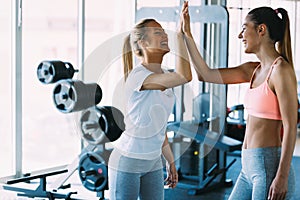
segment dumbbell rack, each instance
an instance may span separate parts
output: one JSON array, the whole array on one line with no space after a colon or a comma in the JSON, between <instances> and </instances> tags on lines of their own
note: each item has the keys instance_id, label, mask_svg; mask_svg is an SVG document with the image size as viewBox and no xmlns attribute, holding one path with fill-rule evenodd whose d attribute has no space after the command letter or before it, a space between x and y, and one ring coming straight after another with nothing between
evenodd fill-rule
<instances>
[{"instance_id":1,"label":"dumbbell rack","mask_svg":"<svg viewBox=\"0 0 300 200\"><path fill-rule=\"evenodd\" d=\"M51 172L35 176L24 177L8 181L7 185L2 188L18 192L17 196L38 197L46 197L51 200L57 198L63 198L69 200L74 199L70 196L78 192L71 192L67 194L61 194L57 193L57 189L65 189L71 185L63 185L77 169L79 172L79 176L84 187L91 191L96 192L100 200L105 200L103 191L108 189L108 173L106 162L99 154L106 153L105 148L105 142L114 142L122 133L125 126L123 122L124 117L121 111L112 106L97 107L96 105L102 100L102 91L100 86L96 83L91 83L87 84L79 80L72 80L74 73L79 71L74 69L71 63L55 60L53 61L44 61L40 63L37 69L38 80L44 84L49 84L56 83L53 93L53 98L56 108L63 113L70 113L84 110L84 115L80 118L82 137L88 144L75 159L72 163L67 166L67 169L59 171ZM8 186L10 184L25 182L40 178L40 185L34 190L27 189ZM55 182L50 185L50 190L46 190L46 177L59 174L62 174ZM100 149L101 152L94 152Z\"/></svg>"}]
</instances>

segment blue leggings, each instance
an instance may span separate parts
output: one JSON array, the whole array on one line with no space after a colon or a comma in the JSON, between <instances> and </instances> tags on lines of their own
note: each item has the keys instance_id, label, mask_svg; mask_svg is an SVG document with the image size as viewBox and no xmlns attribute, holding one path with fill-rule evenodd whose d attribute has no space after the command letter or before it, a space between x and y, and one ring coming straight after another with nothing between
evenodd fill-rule
<instances>
[{"instance_id":1,"label":"blue leggings","mask_svg":"<svg viewBox=\"0 0 300 200\"><path fill-rule=\"evenodd\" d=\"M237 181L229 198L229 200L266 200L268 197L268 192L274 178L275 178L279 163L280 159L281 152L281 148L277 147L271 147L267 148L243 149L242 152L242 169L237 180ZM289 175L288 180L288 192L286 196L286 200L291 199L295 188L295 180L293 167L291 166Z\"/></svg>"},{"instance_id":2,"label":"blue leggings","mask_svg":"<svg viewBox=\"0 0 300 200\"><path fill-rule=\"evenodd\" d=\"M108 173L109 181L109 200L137 200L138 198L141 200L164 200L164 182L163 169L161 157L153 160L144 160L131 158L120 155L115 151L113 151L110 157Z\"/></svg>"}]
</instances>

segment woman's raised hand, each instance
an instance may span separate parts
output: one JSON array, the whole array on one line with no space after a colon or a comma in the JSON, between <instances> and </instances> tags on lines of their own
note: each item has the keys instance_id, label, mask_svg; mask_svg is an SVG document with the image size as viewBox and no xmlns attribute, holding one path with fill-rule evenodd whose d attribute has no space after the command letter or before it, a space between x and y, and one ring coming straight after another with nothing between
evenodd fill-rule
<instances>
[{"instance_id":1,"label":"woman's raised hand","mask_svg":"<svg viewBox=\"0 0 300 200\"><path fill-rule=\"evenodd\" d=\"M181 30L183 33L184 34L189 35L191 34L190 27L190 17L188 7L188 1L184 1L181 12L180 19L180 24Z\"/></svg>"}]
</instances>

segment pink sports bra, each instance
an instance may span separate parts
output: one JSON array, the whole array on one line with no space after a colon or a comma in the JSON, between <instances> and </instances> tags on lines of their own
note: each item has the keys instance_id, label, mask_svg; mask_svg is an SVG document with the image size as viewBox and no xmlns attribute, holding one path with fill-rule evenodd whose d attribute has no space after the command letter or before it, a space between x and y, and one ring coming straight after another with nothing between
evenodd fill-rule
<instances>
[{"instance_id":1,"label":"pink sports bra","mask_svg":"<svg viewBox=\"0 0 300 200\"><path fill-rule=\"evenodd\" d=\"M272 71L275 63L282 57L279 57L275 59L275 60L270 68L270 69L264 82L260 85L258 87L252 88L253 79L257 69L261 66L259 64L254 71L250 81L250 86L247 90L245 96L244 106L250 116L251 115L257 117L276 120L282 120L281 115L279 107L279 105L277 97L274 93L270 88L268 84L268 81Z\"/></svg>"}]
</instances>

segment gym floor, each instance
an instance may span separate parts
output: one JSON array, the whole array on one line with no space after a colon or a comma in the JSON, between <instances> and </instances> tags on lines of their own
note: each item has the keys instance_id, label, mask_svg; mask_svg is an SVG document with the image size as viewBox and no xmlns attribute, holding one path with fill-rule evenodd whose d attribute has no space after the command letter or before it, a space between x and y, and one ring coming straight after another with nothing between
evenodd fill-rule
<instances>
[{"instance_id":1,"label":"gym floor","mask_svg":"<svg viewBox=\"0 0 300 200\"><path fill-rule=\"evenodd\" d=\"M227 200L231 192L233 187L223 187L217 187L211 191L195 195L188 195L187 190L179 187L172 189L165 189L165 200L200 200ZM81 182L78 177L76 172L69 178L69 183L71 183L71 188L60 191L58 191L62 193L75 192L79 193L76 195L72 195L73 198L88 200L95 200L99 199L96 194L96 193L89 191L81 185ZM238 160L227 170L227 179L231 179L235 183L241 168L240 156L240 152L234 152L227 156L227 164L234 159ZM296 176L296 189L300 184L300 135L298 134L296 146L292 163L294 167ZM28 200L33 198L19 197L15 192L2 190L0 188L0 200ZM19 183L11 186L26 188L31 189L35 189L39 183L38 180L35 180L30 183L32 184L24 183ZM294 196L293 200L296 200L300 199L300 190L296 190ZM108 193L109 192L105 191L105 197L108 198ZM47 179L48 183L51 182L51 178ZM42 200L42 197L37 199ZM52 181L54 180L55 176L54 176Z\"/></svg>"}]
</instances>

